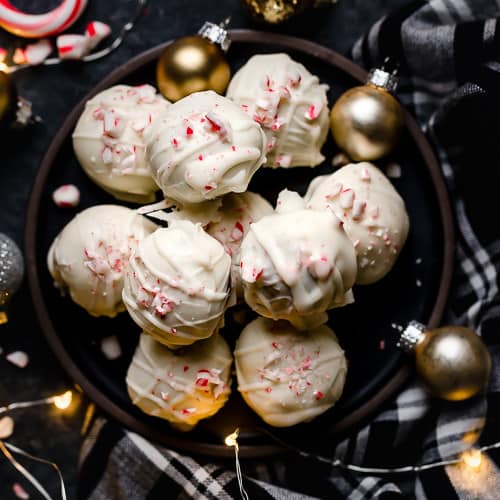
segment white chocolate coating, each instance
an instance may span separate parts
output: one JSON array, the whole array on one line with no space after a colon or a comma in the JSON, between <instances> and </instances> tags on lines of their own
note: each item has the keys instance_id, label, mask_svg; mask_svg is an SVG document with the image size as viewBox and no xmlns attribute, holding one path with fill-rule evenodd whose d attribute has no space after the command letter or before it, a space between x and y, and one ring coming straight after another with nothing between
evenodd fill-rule
<instances>
[{"instance_id":1,"label":"white chocolate coating","mask_svg":"<svg viewBox=\"0 0 500 500\"><path fill-rule=\"evenodd\" d=\"M311 183L305 197L306 206L316 210L329 210L336 214L344 223L344 228L355 248L358 261L358 273L356 282L360 284L371 284L383 278L392 268L406 240L409 229L409 221L404 202L391 183L379 169L370 163L364 162L344 166L333 174L316 178Z\"/></svg>"},{"instance_id":2,"label":"white chocolate coating","mask_svg":"<svg viewBox=\"0 0 500 500\"><path fill-rule=\"evenodd\" d=\"M132 202L145 203L154 201L158 187L153 179L145 158L144 132L159 113L171 105L163 97L157 94L153 86L147 85L132 87L125 85L117 85L98 94L88 101L73 133L73 147L79 163L87 174L95 183L118 199Z\"/></svg>"},{"instance_id":3,"label":"white chocolate coating","mask_svg":"<svg viewBox=\"0 0 500 500\"><path fill-rule=\"evenodd\" d=\"M355 282L357 268L355 251L336 216L330 212L300 209L304 202L299 195L285 190L279 195L277 212L264 217L252 225L241 246L241 259L240 266L245 299L249 306L263 316L274 319L286 319L302 330L323 324L327 319L326 310L341 306L352 300L351 288Z\"/></svg>"},{"instance_id":4,"label":"white chocolate coating","mask_svg":"<svg viewBox=\"0 0 500 500\"><path fill-rule=\"evenodd\" d=\"M73 301L85 309L93 316L107 316L112 317L125 310L122 298L124 275L131 255L139 241L157 229L155 225L129 208L115 205L98 205L82 211L72 219L55 239L50 248L47 259L48 267L57 287L63 289L67 288Z\"/></svg>"},{"instance_id":5,"label":"white chocolate coating","mask_svg":"<svg viewBox=\"0 0 500 500\"><path fill-rule=\"evenodd\" d=\"M238 389L249 406L268 424L278 427L286 427L309 421L331 408L342 395L347 369L346 359L334 333L330 328L324 325L308 331L297 331L287 322L276 322L263 318L258 318L246 326L238 340L234 352L238 385Z\"/></svg>"},{"instance_id":6,"label":"white chocolate coating","mask_svg":"<svg viewBox=\"0 0 500 500\"><path fill-rule=\"evenodd\" d=\"M203 231L202 227L191 222L178 220L172 222L168 228L161 228L140 242L131 259L125 278L123 300L132 319L147 333L151 335L158 341L172 348L188 345L211 336L223 323L225 309L229 294L229 281L231 260L220 243Z\"/></svg>"},{"instance_id":7,"label":"white chocolate coating","mask_svg":"<svg viewBox=\"0 0 500 500\"><path fill-rule=\"evenodd\" d=\"M327 96L328 86L323 84L302 65L283 53L255 55L233 76L227 91L227 96L241 106L244 111L262 126L266 134L268 141L266 166L273 167L317 166L325 159L320 151L326 140L329 128L329 114Z\"/></svg>"},{"instance_id":8,"label":"white chocolate coating","mask_svg":"<svg viewBox=\"0 0 500 500\"><path fill-rule=\"evenodd\" d=\"M210 417L223 407L231 392L230 385L232 357L229 347L223 338L218 334L185 348L173 351L157 342L147 334L143 333L128 371L126 381L129 395L134 405L138 406L144 413L165 419L181 430L188 430L197 424L199 420Z\"/></svg>"},{"instance_id":9,"label":"white chocolate coating","mask_svg":"<svg viewBox=\"0 0 500 500\"><path fill-rule=\"evenodd\" d=\"M264 163L266 143L265 135L259 126L233 102L211 91L194 93L178 101L161 114L146 134L147 154L154 178L167 198L186 204L210 200L230 192L244 192L256 170Z\"/></svg>"}]
</instances>

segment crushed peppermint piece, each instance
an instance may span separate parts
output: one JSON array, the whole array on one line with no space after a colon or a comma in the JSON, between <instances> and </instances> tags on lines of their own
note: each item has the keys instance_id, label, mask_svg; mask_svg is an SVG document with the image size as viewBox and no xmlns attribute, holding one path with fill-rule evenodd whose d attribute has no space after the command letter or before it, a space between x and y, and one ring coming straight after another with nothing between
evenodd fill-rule
<instances>
[{"instance_id":1,"label":"crushed peppermint piece","mask_svg":"<svg viewBox=\"0 0 500 500\"><path fill-rule=\"evenodd\" d=\"M191 415L195 413L196 413L196 408L184 408L186 409L182 409L181 412L184 415Z\"/></svg>"},{"instance_id":2,"label":"crushed peppermint piece","mask_svg":"<svg viewBox=\"0 0 500 500\"><path fill-rule=\"evenodd\" d=\"M27 62L25 52L22 48L16 48L16 49L12 57L13 62L19 65L28 63Z\"/></svg>"},{"instance_id":3,"label":"crushed peppermint piece","mask_svg":"<svg viewBox=\"0 0 500 500\"><path fill-rule=\"evenodd\" d=\"M310 105L305 113L305 118L311 121L312 121L318 118L321 112L321 106L315 105Z\"/></svg>"},{"instance_id":4,"label":"crushed peppermint piece","mask_svg":"<svg viewBox=\"0 0 500 500\"><path fill-rule=\"evenodd\" d=\"M361 172L361 179L365 181L369 181L371 177L370 178L370 174L367 168L366 167L362 167Z\"/></svg>"},{"instance_id":5,"label":"crushed peppermint piece","mask_svg":"<svg viewBox=\"0 0 500 500\"><path fill-rule=\"evenodd\" d=\"M187 136L189 137L193 135L193 130L192 128L188 126L185 131L186 135Z\"/></svg>"},{"instance_id":6,"label":"crushed peppermint piece","mask_svg":"<svg viewBox=\"0 0 500 500\"><path fill-rule=\"evenodd\" d=\"M108 147L105 147L102 152L102 159L104 164L111 164L113 159L113 154L112 150Z\"/></svg>"},{"instance_id":7,"label":"crushed peppermint piece","mask_svg":"<svg viewBox=\"0 0 500 500\"><path fill-rule=\"evenodd\" d=\"M80 191L75 185L71 184L65 184L56 189L52 194L52 198L54 202L58 207L65 208L72 208L77 206L80 202Z\"/></svg>"},{"instance_id":8,"label":"crushed peppermint piece","mask_svg":"<svg viewBox=\"0 0 500 500\"><path fill-rule=\"evenodd\" d=\"M353 219L359 219L364 211L366 206L366 202L358 201L360 200L355 200L354 203L352 211L352 215Z\"/></svg>"},{"instance_id":9,"label":"crushed peppermint piece","mask_svg":"<svg viewBox=\"0 0 500 500\"><path fill-rule=\"evenodd\" d=\"M25 368L29 363L29 358L27 354L25 352L21 351L14 351L16 352L9 353L6 357L7 360L11 363L20 368Z\"/></svg>"},{"instance_id":10,"label":"crushed peppermint piece","mask_svg":"<svg viewBox=\"0 0 500 500\"><path fill-rule=\"evenodd\" d=\"M222 140L230 142L233 140L233 134L232 129L230 123L225 120L221 117L212 111L206 114L206 118L212 132L217 133Z\"/></svg>"},{"instance_id":11,"label":"crushed peppermint piece","mask_svg":"<svg viewBox=\"0 0 500 500\"><path fill-rule=\"evenodd\" d=\"M88 39L88 42L90 49L94 49L103 39L107 37L111 34L111 30L110 26L104 23L97 21L91 21L87 26L85 30L85 35Z\"/></svg>"},{"instance_id":12,"label":"crushed peppermint piece","mask_svg":"<svg viewBox=\"0 0 500 500\"><path fill-rule=\"evenodd\" d=\"M83 35L75 34L64 34L57 37L56 42L59 58L62 59L79 60L91 51L91 42L89 38Z\"/></svg>"},{"instance_id":13,"label":"crushed peppermint piece","mask_svg":"<svg viewBox=\"0 0 500 500\"><path fill-rule=\"evenodd\" d=\"M162 391L161 394L161 396L162 400L167 401L168 401L169 397L168 393Z\"/></svg>"},{"instance_id":14,"label":"crushed peppermint piece","mask_svg":"<svg viewBox=\"0 0 500 500\"><path fill-rule=\"evenodd\" d=\"M14 423L13 419L9 416L7 416L0 419L0 440L8 439L13 433L14 429Z\"/></svg>"},{"instance_id":15,"label":"crushed peppermint piece","mask_svg":"<svg viewBox=\"0 0 500 500\"><path fill-rule=\"evenodd\" d=\"M18 483L14 483L12 487L12 489L17 498L21 499L22 500L29 500L30 496L26 490Z\"/></svg>"},{"instance_id":16,"label":"crushed peppermint piece","mask_svg":"<svg viewBox=\"0 0 500 500\"><path fill-rule=\"evenodd\" d=\"M400 165L396 163L393 162L388 164L385 170L386 171L386 175L390 178L400 178L402 174L402 171Z\"/></svg>"},{"instance_id":17,"label":"crushed peppermint piece","mask_svg":"<svg viewBox=\"0 0 500 500\"><path fill-rule=\"evenodd\" d=\"M35 43L27 45L24 52L26 63L34 65L38 65L45 61L52 51L53 50L52 45L49 40L43 39Z\"/></svg>"},{"instance_id":18,"label":"crushed peppermint piece","mask_svg":"<svg viewBox=\"0 0 500 500\"><path fill-rule=\"evenodd\" d=\"M320 399L324 398L324 396L323 392L322 392L318 390L319 391L314 391L313 394L316 400L320 400Z\"/></svg>"},{"instance_id":19,"label":"crushed peppermint piece","mask_svg":"<svg viewBox=\"0 0 500 500\"><path fill-rule=\"evenodd\" d=\"M120 358L122 354L122 350L117 337L114 335L101 339L100 347L102 352L107 359L112 361Z\"/></svg>"},{"instance_id":20,"label":"crushed peppermint piece","mask_svg":"<svg viewBox=\"0 0 500 500\"><path fill-rule=\"evenodd\" d=\"M348 188L341 192L340 197L340 206L343 208L347 209L352 207L354 202L355 195L353 190Z\"/></svg>"}]
</instances>

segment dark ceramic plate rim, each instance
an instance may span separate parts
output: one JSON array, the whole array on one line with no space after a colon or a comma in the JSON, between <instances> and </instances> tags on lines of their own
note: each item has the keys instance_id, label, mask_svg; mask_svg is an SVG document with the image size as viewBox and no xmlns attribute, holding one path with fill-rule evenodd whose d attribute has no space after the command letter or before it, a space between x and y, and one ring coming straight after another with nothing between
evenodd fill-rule
<instances>
[{"instance_id":1,"label":"dark ceramic plate rim","mask_svg":"<svg viewBox=\"0 0 500 500\"><path fill-rule=\"evenodd\" d=\"M231 457L233 452L225 446L206 443L192 443L176 433L163 433L149 427L142 421L124 411L98 389L86 376L74 362L64 347L50 319L43 297L37 266L37 214L46 180L59 150L77 121L87 100L100 91L119 82L132 72L157 58L163 49L173 41L169 41L140 54L116 69L92 89L71 112L54 138L45 155L34 183L28 206L25 233L25 247L28 281L36 314L48 343L66 372L101 409L130 429L148 438L168 446L192 453L221 457ZM443 265L437 298L428 322L429 327L439 326L450 288L453 266L454 232L452 212L447 190L436 158L430 145L417 124L408 112L404 111L405 124L427 167L436 193L443 230ZM230 37L236 43L264 43L298 51L318 59L343 71L360 82L365 82L367 74L364 69L332 50L312 42L294 37L251 30L230 30ZM385 401L398 390L411 373L408 365L403 364L378 392L357 409L336 423L333 428L334 432L343 434L360 424ZM271 443L255 445L240 445L240 452L243 457L260 457L281 453L286 450L280 445Z\"/></svg>"}]
</instances>

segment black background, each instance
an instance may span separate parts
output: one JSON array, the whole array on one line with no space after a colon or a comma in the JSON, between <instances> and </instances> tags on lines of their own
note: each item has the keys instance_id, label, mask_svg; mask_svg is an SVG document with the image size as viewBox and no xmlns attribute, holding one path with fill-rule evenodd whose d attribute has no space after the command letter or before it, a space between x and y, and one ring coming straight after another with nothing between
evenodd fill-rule
<instances>
[{"instance_id":1,"label":"black background","mask_svg":"<svg viewBox=\"0 0 500 500\"><path fill-rule=\"evenodd\" d=\"M142 19L121 48L105 59L89 64L68 64L56 67L34 68L19 72L12 77L20 94L33 103L35 113L42 117L43 123L21 132L0 134L0 231L10 235L22 246L26 206L34 177L47 146L69 111L94 84L116 67L138 53L166 40L194 32L206 20L219 21L228 15L232 16L231 28L254 28L274 30L266 26L257 26L245 15L240 0L220 0L216 2L197 0L151 0ZM37 326L25 283L9 306L9 323L0 327L0 346L6 351L25 350L32 360L26 370L17 369L0 356L0 406L15 401L36 399L64 391L70 384L45 343ZM75 495L76 469L80 440L80 431L87 404L78 397L70 412L64 415L49 406L12 413L16 425L12 442L29 451L58 462L64 474L70 499ZM395 7L405 4L409 0L339 0L338 4L303 16L291 25L273 29L313 40L343 53L347 53L355 40L367 31L371 24ZM102 1L90 0L88 7L79 21L68 31L80 34L89 20L99 20L109 23L115 33L125 23L135 7L135 1L111 0ZM32 491L6 460L0 459L0 499L15 498L10 487L17 481ZM57 485L53 471L46 467L24 462L37 477L57 496ZM43 12L57 5L58 0L17 0L13 3L20 9L29 8L31 12ZM0 47L22 46L27 42L11 36L0 30Z\"/></svg>"}]
</instances>

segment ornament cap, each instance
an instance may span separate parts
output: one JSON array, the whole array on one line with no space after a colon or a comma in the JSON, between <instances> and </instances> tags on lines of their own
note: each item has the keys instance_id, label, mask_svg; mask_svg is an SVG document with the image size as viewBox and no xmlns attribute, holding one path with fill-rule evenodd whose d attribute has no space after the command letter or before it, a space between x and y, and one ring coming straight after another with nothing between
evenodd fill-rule
<instances>
[{"instance_id":1,"label":"ornament cap","mask_svg":"<svg viewBox=\"0 0 500 500\"><path fill-rule=\"evenodd\" d=\"M422 324L416 321L411 321L401 335L398 341L397 346L407 353L412 351L417 344L422 340L425 335L426 327Z\"/></svg>"},{"instance_id":2,"label":"ornament cap","mask_svg":"<svg viewBox=\"0 0 500 500\"><path fill-rule=\"evenodd\" d=\"M390 73L382 69L378 68L374 68L370 70L368 75L367 84L373 85L377 87L382 88L392 93L396 91L399 81L397 77L394 73Z\"/></svg>"},{"instance_id":3,"label":"ornament cap","mask_svg":"<svg viewBox=\"0 0 500 500\"><path fill-rule=\"evenodd\" d=\"M24 127L28 125L34 121L38 121L36 117L33 116L32 107L31 102L19 96L17 104L16 119L16 126Z\"/></svg>"},{"instance_id":4,"label":"ornament cap","mask_svg":"<svg viewBox=\"0 0 500 500\"><path fill-rule=\"evenodd\" d=\"M223 52L227 52L231 44L231 41L227 32L226 27L230 23L230 19L228 16L223 22L218 25L214 23L210 22L205 22L198 32L199 35L207 39L213 43L219 45Z\"/></svg>"}]
</instances>

